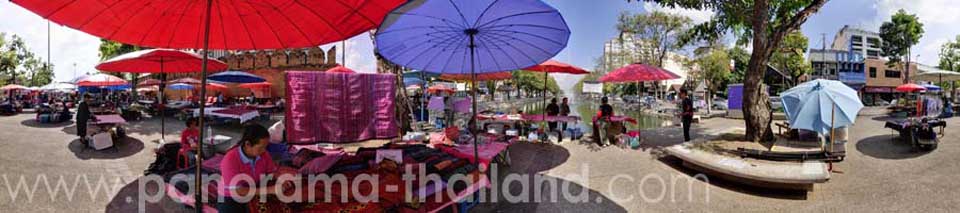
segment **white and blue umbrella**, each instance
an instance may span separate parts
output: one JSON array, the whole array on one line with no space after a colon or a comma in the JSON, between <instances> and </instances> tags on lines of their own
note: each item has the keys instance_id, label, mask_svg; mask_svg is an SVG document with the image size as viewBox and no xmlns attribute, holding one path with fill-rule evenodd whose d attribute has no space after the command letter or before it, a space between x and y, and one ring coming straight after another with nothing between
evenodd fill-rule
<instances>
[{"instance_id":1,"label":"white and blue umbrella","mask_svg":"<svg viewBox=\"0 0 960 213\"><path fill-rule=\"evenodd\" d=\"M217 82L239 83L256 83L265 82L266 80L259 76L250 73L238 71L226 71L224 72L217 73L208 76L208 80L219 81Z\"/></svg>"},{"instance_id":2,"label":"white and blue umbrella","mask_svg":"<svg viewBox=\"0 0 960 213\"><path fill-rule=\"evenodd\" d=\"M194 88L194 86L189 84L183 83L175 83L177 84L172 84L168 86L169 89L174 90L193 90Z\"/></svg>"},{"instance_id":3,"label":"white and blue umbrella","mask_svg":"<svg viewBox=\"0 0 960 213\"><path fill-rule=\"evenodd\" d=\"M385 59L395 64L408 68L427 72L445 74L471 74L475 83L475 74L507 71L521 69L537 65L553 57L566 47L570 34L570 30L560 13L554 8L539 0L412 0L389 13L375 33L377 52ZM472 97L476 97L477 89L476 84L472 84ZM476 117L476 98L472 98L473 112ZM477 137L474 137L475 157ZM476 131L475 125L469 129Z\"/></svg>"},{"instance_id":4,"label":"white and blue umbrella","mask_svg":"<svg viewBox=\"0 0 960 213\"><path fill-rule=\"evenodd\" d=\"M943 90L942 89L942 88L936 85L930 84L923 84L922 87L926 88L926 91L934 92Z\"/></svg>"},{"instance_id":5,"label":"white and blue umbrella","mask_svg":"<svg viewBox=\"0 0 960 213\"><path fill-rule=\"evenodd\" d=\"M809 130L821 133L827 133L833 128L847 127L855 123L857 114L864 107L856 91L839 81L818 79L801 84L785 92L781 93L782 101L791 123L790 124L792 128Z\"/></svg>"}]
</instances>

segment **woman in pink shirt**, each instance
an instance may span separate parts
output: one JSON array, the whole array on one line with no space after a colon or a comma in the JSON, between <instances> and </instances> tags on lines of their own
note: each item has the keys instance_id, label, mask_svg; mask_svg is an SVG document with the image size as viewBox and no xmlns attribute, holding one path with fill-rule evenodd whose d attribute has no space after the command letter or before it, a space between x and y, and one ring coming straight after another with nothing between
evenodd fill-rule
<instances>
[{"instance_id":1,"label":"woman in pink shirt","mask_svg":"<svg viewBox=\"0 0 960 213\"><path fill-rule=\"evenodd\" d=\"M276 194L277 190L276 187L281 187L288 188L291 186L289 182L279 185L274 185L263 187L260 181L265 178L264 176L278 172L278 167L272 160L270 154L265 150L269 142L269 134L266 128L257 124L246 126L243 136L236 146L228 150L220 164L221 176L219 191L222 201L217 204L217 208L219 212L247 212L247 204L254 195L269 194Z\"/></svg>"},{"instance_id":2,"label":"woman in pink shirt","mask_svg":"<svg viewBox=\"0 0 960 213\"><path fill-rule=\"evenodd\" d=\"M180 139L181 146L180 153L182 153L190 159L189 164L192 165L196 162L195 160L196 156L195 156L199 141L199 137L198 120L197 118L189 118L185 124L187 128L182 131Z\"/></svg>"}]
</instances>

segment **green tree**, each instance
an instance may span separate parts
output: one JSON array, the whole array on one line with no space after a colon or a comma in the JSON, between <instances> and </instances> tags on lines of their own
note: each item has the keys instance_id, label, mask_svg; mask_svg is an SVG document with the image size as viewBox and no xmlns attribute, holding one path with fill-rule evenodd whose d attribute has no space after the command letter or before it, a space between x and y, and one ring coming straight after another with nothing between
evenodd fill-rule
<instances>
[{"instance_id":1,"label":"green tree","mask_svg":"<svg viewBox=\"0 0 960 213\"><path fill-rule=\"evenodd\" d=\"M27 86L40 86L50 82L53 77L52 66L44 62L42 58L37 57L34 53L29 50L22 38L17 35L12 35L8 38L5 33L0 33L0 84L6 84L10 83L21 84Z\"/></svg>"},{"instance_id":2,"label":"green tree","mask_svg":"<svg viewBox=\"0 0 960 213\"><path fill-rule=\"evenodd\" d=\"M645 0L658 3L663 6L674 8L678 7L699 10L709 9L715 11L711 20L695 26L681 37L682 43L698 40L716 40L729 32L737 35L739 44L752 43L753 51L751 55L744 81L743 107L746 130L746 139L751 141L772 140L773 134L770 125L772 121L772 113L768 95L762 81L764 77L767 63L774 52L780 45L789 32L795 31L806 21L808 17L817 12L828 0L761 0L743 1L709 0L696 1L688 0Z\"/></svg>"},{"instance_id":3,"label":"green tree","mask_svg":"<svg viewBox=\"0 0 960 213\"><path fill-rule=\"evenodd\" d=\"M658 11L653 12L633 14L626 12L620 14L616 27L620 32L621 40L621 44L628 43L620 49L624 49L626 60L620 61L625 64L618 64L618 68L631 63L640 63L663 67L664 60L668 57L669 53L680 49L687 45L687 43L680 42L680 35L691 27L692 20L685 16ZM637 94L638 89L636 85L623 84L625 85L619 85L622 94ZM623 36L628 36L632 38L624 40ZM658 86L660 82L650 82Z\"/></svg>"},{"instance_id":4,"label":"green tree","mask_svg":"<svg viewBox=\"0 0 960 213\"><path fill-rule=\"evenodd\" d=\"M883 23L880 28L880 36L883 40L881 47L881 55L888 58L887 66L892 67L898 63L905 74L904 83L908 82L909 74L909 66L905 66L902 62L910 63L910 48L914 45L918 43L924 32L922 23L920 23L916 15L912 14L908 14L905 10L901 9L896 14L892 15L891 20Z\"/></svg>"},{"instance_id":5,"label":"green tree","mask_svg":"<svg viewBox=\"0 0 960 213\"><path fill-rule=\"evenodd\" d=\"M780 70L788 72L793 80L795 85L797 79L803 75L811 73L812 69L812 66L810 62L806 60L805 55L808 45L808 38L798 31L795 31L790 33L785 37L778 50L774 52L770 59L770 65Z\"/></svg>"},{"instance_id":6,"label":"green tree","mask_svg":"<svg viewBox=\"0 0 960 213\"><path fill-rule=\"evenodd\" d=\"M732 60L734 64L732 72L731 71L730 82L743 82L747 71L750 58L750 54L743 48L739 46L735 46L727 50L728 57Z\"/></svg>"},{"instance_id":7,"label":"green tree","mask_svg":"<svg viewBox=\"0 0 960 213\"><path fill-rule=\"evenodd\" d=\"M960 71L960 34L954 38L955 39L951 42L944 43L941 47L939 54L939 59L938 68L945 70L954 71ZM951 91L951 98L956 98L956 82L952 81L948 83L945 82L939 86L946 88L948 86Z\"/></svg>"}]
</instances>

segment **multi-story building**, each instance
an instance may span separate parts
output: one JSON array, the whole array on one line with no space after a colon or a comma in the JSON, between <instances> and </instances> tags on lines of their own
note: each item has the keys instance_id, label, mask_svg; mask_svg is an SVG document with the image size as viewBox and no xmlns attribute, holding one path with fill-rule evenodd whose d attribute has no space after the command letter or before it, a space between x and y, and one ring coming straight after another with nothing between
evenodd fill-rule
<instances>
[{"instance_id":1,"label":"multi-story building","mask_svg":"<svg viewBox=\"0 0 960 213\"><path fill-rule=\"evenodd\" d=\"M863 102L870 104L881 99L884 100L889 101L895 98L896 96L894 88L902 84L907 75L904 72L899 65L892 67L887 66L887 61L880 59L866 59L864 63L866 67L866 87L863 88L862 95ZM912 72L916 71L918 67L916 63L910 63L909 71Z\"/></svg>"},{"instance_id":2,"label":"multi-story building","mask_svg":"<svg viewBox=\"0 0 960 213\"><path fill-rule=\"evenodd\" d=\"M811 49L808 54L808 58L812 64L813 72L807 77L810 79L823 79L838 80L850 86L855 89L859 89L864 87L866 83L864 64L864 57L858 52L839 50L825 50Z\"/></svg>"},{"instance_id":3,"label":"multi-story building","mask_svg":"<svg viewBox=\"0 0 960 213\"><path fill-rule=\"evenodd\" d=\"M647 45L643 45L631 34L625 33L615 38L611 39L604 43L603 64L598 71L602 73L612 71L629 64L639 62L642 57L649 55L654 50ZM682 84L686 81L689 70L682 62L687 57L679 54L667 52L663 62L662 68L672 72L680 76L682 78L659 82L659 91L665 91L671 84ZM653 91L653 84L645 83L644 86L648 88L648 91Z\"/></svg>"},{"instance_id":4,"label":"multi-story building","mask_svg":"<svg viewBox=\"0 0 960 213\"><path fill-rule=\"evenodd\" d=\"M833 41L832 48L836 50L844 50L859 53L866 58L871 59L879 59L880 57L882 40L877 32L857 28L846 25L835 35L835 37Z\"/></svg>"}]
</instances>

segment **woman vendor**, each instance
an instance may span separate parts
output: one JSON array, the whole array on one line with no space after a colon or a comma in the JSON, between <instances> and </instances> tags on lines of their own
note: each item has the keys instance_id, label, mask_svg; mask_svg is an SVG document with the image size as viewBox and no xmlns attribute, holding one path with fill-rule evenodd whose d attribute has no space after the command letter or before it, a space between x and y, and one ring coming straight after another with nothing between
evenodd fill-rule
<instances>
[{"instance_id":1,"label":"woman vendor","mask_svg":"<svg viewBox=\"0 0 960 213\"><path fill-rule=\"evenodd\" d=\"M273 174L283 171L273 162L270 155L266 150L269 140L270 135L266 127L256 124L246 126L242 137L238 144L229 150L227 152L220 164L221 176L219 191L219 195L222 196L217 206L218 212L247 212L248 205L244 202L248 202L252 194L258 195L263 194L276 194L277 190L276 187L290 188L293 184L289 182L263 187L259 182L264 179L266 175ZM246 200L242 199L236 200L240 198L247 198Z\"/></svg>"}]
</instances>

